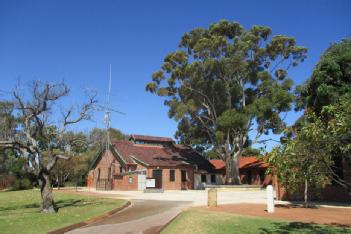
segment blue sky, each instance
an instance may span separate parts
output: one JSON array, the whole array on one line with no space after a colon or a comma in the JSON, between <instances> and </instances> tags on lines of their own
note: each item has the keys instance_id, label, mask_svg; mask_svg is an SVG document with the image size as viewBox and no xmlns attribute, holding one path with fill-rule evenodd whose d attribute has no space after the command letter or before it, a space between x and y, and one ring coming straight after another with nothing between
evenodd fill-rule
<instances>
[{"instance_id":1,"label":"blue sky","mask_svg":"<svg viewBox=\"0 0 351 234\"><path fill-rule=\"evenodd\" d=\"M0 90L12 90L19 76L23 83L35 79L46 81L64 81L72 88L72 95L67 101L72 104L81 101L83 89L92 88L98 90L100 102L104 102L108 81L109 64L112 63L112 107L125 112L126 116L112 115L112 126L124 132L165 136L174 136L177 124L167 116L167 110L161 98L145 92L145 85L151 78L151 74L159 68L166 54L176 49L182 34L197 27L205 27L221 19L237 21L248 28L256 24L270 26L275 34L284 34L296 37L298 44L308 47L308 59L300 66L289 72L297 85L309 77L314 66L322 53L330 44L351 35L351 1L332 0L328 1L323 0L317 1L308 0L300 1L168 1L46 1L0 1ZM102 127L102 113L97 113L94 117L95 121L80 124L77 129L87 131L93 127ZM298 114L290 112L287 119L290 124L297 118Z\"/></svg>"}]
</instances>

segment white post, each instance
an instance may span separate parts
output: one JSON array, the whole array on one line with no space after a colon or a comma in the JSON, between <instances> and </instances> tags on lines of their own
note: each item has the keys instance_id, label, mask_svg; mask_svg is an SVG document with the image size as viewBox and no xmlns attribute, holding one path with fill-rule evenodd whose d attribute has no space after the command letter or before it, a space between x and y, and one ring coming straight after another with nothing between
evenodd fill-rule
<instances>
[{"instance_id":1,"label":"white post","mask_svg":"<svg viewBox=\"0 0 351 234\"><path fill-rule=\"evenodd\" d=\"M267 200L267 209L268 213L273 213L274 211L274 192L273 187L272 185L268 185L266 190Z\"/></svg>"}]
</instances>

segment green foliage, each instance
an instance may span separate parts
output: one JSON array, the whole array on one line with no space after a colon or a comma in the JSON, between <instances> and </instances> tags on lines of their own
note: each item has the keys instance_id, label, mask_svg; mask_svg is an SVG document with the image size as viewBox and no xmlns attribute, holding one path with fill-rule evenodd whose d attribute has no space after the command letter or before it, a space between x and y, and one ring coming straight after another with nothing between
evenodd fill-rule
<instances>
[{"instance_id":1,"label":"green foliage","mask_svg":"<svg viewBox=\"0 0 351 234\"><path fill-rule=\"evenodd\" d=\"M105 129L95 128L91 130L88 135L89 143L91 147L96 147L98 148L106 144L107 134ZM121 140L126 139L126 135L124 134L119 130L114 128L110 128L109 130L110 138L112 142L116 140Z\"/></svg>"},{"instance_id":2,"label":"green foliage","mask_svg":"<svg viewBox=\"0 0 351 234\"><path fill-rule=\"evenodd\" d=\"M246 31L240 24L223 20L212 25L207 29L199 28L183 35L180 44L181 49L167 55L161 68L152 75L152 82L146 86L146 90L168 98L165 103L169 108L169 116L179 121L179 126L177 136L183 141L196 141L196 139L209 139L205 125L213 130L213 136L217 135L216 139L221 140L221 133L216 134L217 131L224 132L231 131L244 133L253 118L257 120L259 131L267 133L270 128L276 132L284 126L278 113L289 110L293 97L290 91L293 81L287 77L287 67L304 60L307 48L297 46L294 38L281 35L271 36L271 29L263 26L254 26ZM279 66L284 64L288 66Z\"/></svg>"},{"instance_id":3,"label":"green foliage","mask_svg":"<svg viewBox=\"0 0 351 234\"><path fill-rule=\"evenodd\" d=\"M325 143L331 144L333 157L341 157L347 161L351 163L351 92L339 98L339 102L323 107L322 109L320 118L323 123L320 127L325 129L325 132L331 140Z\"/></svg>"},{"instance_id":4,"label":"green foliage","mask_svg":"<svg viewBox=\"0 0 351 234\"><path fill-rule=\"evenodd\" d=\"M303 127L295 138L288 141L283 145L275 147L269 155L268 159L268 163L273 166L267 173L273 173L277 175L280 183L291 191L295 191L303 187L307 180L308 186L315 188L317 191L323 188L332 181L332 175L329 169L333 166L333 162L331 153L332 147L332 142L327 132L328 130L322 127L323 125L322 121L313 114L308 117L315 120L313 122Z\"/></svg>"},{"instance_id":5,"label":"green foliage","mask_svg":"<svg viewBox=\"0 0 351 234\"><path fill-rule=\"evenodd\" d=\"M319 116L312 112L305 116L306 121L299 129L296 136L288 140L281 146L274 148L270 154L268 162L272 165L282 185L292 190L296 190L302 187L305 179L311 185L318 190L322 189L333 181L347 189L351 188L349 183L342 178L336 173L335 158L340 157L351 163L351 95L346 95L340 98L337 103L324 106L320 112Z\"/></svg>"},{"instance_id":6,"label":"green foliage","mask_svg":"<svg viewBox=\"0 0 351 234\"><path fill-rule=\"evenodd\" d=\"M153 73L151 82L146 86L146 90L166 98L165 105L169 107L169 117L178 121L178 129L176 136L182 143L206 146L218 150L222 157L240 155L247 142L247 136L249 131L256 131L258 136L252 141L257 141L262 134L275 133L280 133L285 125L279 114L290 110L293 97L291 90L293 82L288 75L288 69L305 60L307 49L297 45L294 38L283 35L273 35L270 28L263 26L254 26L250 29L246 29L238 23L223 20L209 26L209 28L198 28L184 34L180 41L179 50L171 53L166 56L160 70Z\"/></svg>"},{"instance_id":7,"label":"green foliage","mask_svg":"<svg viewBox=\"0 0 351 234\"><path fill-rule=\"evenodd\" d=\"M351 185L340 176L337 172L341 170L335 162L338 157L342 161L351 162L351 40L347 39L339 43L331 45L322 56L320 60L316 66L310 79L301 86L297 87L297 108L306 108L305 114L297 120L293 127L286 131L287 138L284 138L284 145L274 149L270 155L270 163L275 166L277 174L282 184L290 189L296 189L301 187L305 179L316 188L320 189L332 181L337 183L350 191Z\"/></svg>"},{"instance_id":8,"label":"green foliage","mask_svg":"<svg viewBox=\"0 0 351 234\"><path fill-rule=\"evenodd\" d=\"M243 157L254 156L262 156L262 153L260 149L253 148L251 147L247 147L249 148L245 148L242 154Z\"/></svg>"},{"instance_id":9,"label":"green foliage","mask_svg":"<svg viewBox=\"0 0 351 234\"><path fill-rule=\"evenodd\" d=\"M0 101L0 140L3 140L14 134L16 122L16 119L13 114L13 104L10 102L4 101Z\"/></svg>"},{"instance_id":10,"label":"green foliage","mask_svg":"<svg viewBox=\"0 0 351 234\"><path fill-rule=\"evenodd\" d=\"M88 172L90 166L96 155L101 148L105 146L107 136L105 129L94 128L86 134L80 133L69 132L64 136L68 139L72 138L77 139L78 137L81 141L81 147L77 149L75 148L72 149L73 151L78 153L78 155L67 161L63 160L58 161L52 171L51 179L54 186L64 186L67 184L82 186L85 184L85 178ZM111 141L120 140L126 139L126 135L119 130L114 128L110 128L109 130Z\"/></svg>"},{"instance_id":11,"label":"green foliage","mask_svg":"<svg viewBox=\"0 0 351 234\"><path fill-rule=\"evenodd\" d=\"M24 190L33 188L32 181L30 179L26 178L17 178L13 183L11 186L11 190Z\"/></svg>"},{"instance_id":12,"label":"green foliage","mask_svg":"<svg viewBox=\"0 0 351 234\"><path fill-rule=\"evenodd\" d=\"M31 170L26 170L27 166L26 161L22 158L15 155L13 150L7 149L8 150L3 150L0 154L1 169L0 174L10 176L14 178L10 180L9 181L9 189L16 190L30 189L31 188L35 185L37 184L35 177Z\"/></svg>"},{"instance_id":13,"label":"green foliage","mask_svg":"<svg viewBox=\"0 0 351 234\"><path fill-rule=\"evenodd\" d=\"M323 107L327 105L336 103L339 99L339 97L351 92L351 39L346 39L338 43L332 44L321 57L320 60L316 66L310 79L303 85L297 88L298 99L297 106L299 108L305 108L311 109L317 113L320 113Z\"/></svg>"}]
</instances>

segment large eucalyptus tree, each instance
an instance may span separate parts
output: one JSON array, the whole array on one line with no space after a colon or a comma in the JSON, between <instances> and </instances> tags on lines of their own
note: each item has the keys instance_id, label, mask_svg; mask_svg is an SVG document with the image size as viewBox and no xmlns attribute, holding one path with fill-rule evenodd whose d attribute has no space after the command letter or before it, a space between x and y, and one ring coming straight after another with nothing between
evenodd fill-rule
<instances>
[{"instance_id":1,"label":"large eucalyptus tree","mask_svg":"<svg viewBox=\"0 0 351 234\"><path fill-rule=\"evenodd\" d=\"M146 90L166 98L165 105L169 106L169 116L179 122L177 135L181 142L193 145L200 145L217 151L226 164L226 184L240 184L238 161L245 147L249 143L248 136L250 132L255 132L250 143L257 143L262 141L261 134L278 133L284 128L284 121L280 113L290 111L293 98L291 91L293 83L287 72L289 68L296 66L305 59L307 49L296 45L295 38L282 35L273 35L270 28L262 26L254 26L248 30L236 22L231 22L224 20L213 24L207 28L198 28L184 34L179 45L179 49L167 55L161 68L152 75L152 82L146 85Z\"/></svg>"}]
</instances>

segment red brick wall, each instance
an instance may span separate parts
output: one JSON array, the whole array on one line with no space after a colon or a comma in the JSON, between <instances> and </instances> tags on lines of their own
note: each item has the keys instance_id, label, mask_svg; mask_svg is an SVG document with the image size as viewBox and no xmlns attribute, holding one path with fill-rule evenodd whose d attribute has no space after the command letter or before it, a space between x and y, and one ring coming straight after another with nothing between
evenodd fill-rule
<instances>
[{"instance_id":1,"label":"red brick wall","mask_svg":"<svg viewBox=\"0 0 351 234\"><path fill-rule=\"evenodd\" d=\"M120 172L120 165L111 152L105 152L100 159L96 164L95 168L89 171L87 181L87 186L96 188L96 184L98 175L98 171L100 168L100 179L107 179L108 175L108 168L111 167L111 173L113 178L112 185L112 190L138 190L138 185L137 174L128 175L122 176L117 176ZM152 173L153 169L162 169L162 185L163 189L168 190L194 189L194 171L192 167L176 167L172 168L167 167L147 168L146 178L152 178ZM187 170L187 182L181 182L181 170ZM175 169L175 181L171 182L170 179L170 170ZM132 170L139 170L146 169L144 166L138 164L137 167L133 166ZM132 183L129 183L129 177L133 178L132 179Z\"/></svg>"},{"instance_id":2,"label":"red brick wall","mask_svg":"<svg viewBox=\"0 0 351 234\"><path fill-rule=\"evenodd\" d=\"M113 189L116 190L137 190L138 188L138 179L137 174L132 174L130 175L118 176L117 175L113 181ZM130 184L129 178L133 179L132 180Z\"/></svg>"},{"instance_id":3,"label":"red brick wall","mask_svg":"<svg viewBox=\"0 0 351 234\"><path fill-rule=\"evenodd\" d=\"M194 173L193 168L189 167L176 167L172 168L166 167L154 167L152 168L148 168L147 171L147 178L152 178L153 171L154 169L158 169L162 170L162 188L166 190L174 190L189 189L193 189L194 187ZM188 181L184 183L181 182L181 170L185 170L187 171L187 175ZM175 170L175 181L171 182L170 179L170 170Z\"/></svg>"},{"instance_id":4,"label":"red brick wall","mask_svg":"<svg viewBox=\"0 0 351 234\"><path fill-rule=\"evenodd\" d=\"M119 176L117 175L115 176L113 182L113 189L116 190L138 190L138 175L136 174L133 174L129 175ZM147 169L143 166L138 164L137 166L132 166L132 170L140 170ZM132 182L131 180L131 184L129 179L131 176Z\"/></svg>"},{"instance_id":5,"label":"red brick wall","mask_svg":"<svg viewBox=\"0 0 351 234\"><path fill-rule=\"evenodd\" d=\"M332 185L327 185L324 189L323 188L319 194L309 194L309 199L312 200L322 201L339 202L351 202L351 197L348 193L347 190L340 186ZM274 185L275 189L277 192L277 197L279 200L283 200L302 201L304 198L304 189L302 188L295 192L291 192L280 185L278 180L277 179L275 175L274 178ZM346 177L344 173L344 179L350 179L346 173ZM347 168L347 173L350 173L350 168Z\"/></svg>"},{"instance_id":6,"label":"red brick wall","mask_svg":"<svg viewBox=\"0 0 351 234\"><path fill-rule=\"evenodd\" d=\"M89 171L88 176L87 182L87 186L94 187L96 187L96 183L98 178L98 172L100 168L100 179L107 179L108 177L108 171L110 167L111 169L111 178L109 179L112 179L113 175L119 172L120 168L120 165L111 152L105 152L98 161L93 169Z\"/></svg>"},{"instance_id":7,"label":"red brick wall","mask_svg":"<svg viewBox=\"0 0 351 234\"><path fill-rule=\"evenodd\" d=\"M262 182L260 179L260 171L265 169L259 169L255 168L249 169L251 168L244 168L246 169L241 169L239 170L241 182L244 184L259 185L267 185L267 184L270 180L270 176L266 175L265 174L265 178ZM250 171L251 173L251 180L249 184L248 178L249 179L247 175Z\"/></svg>"}]
</instances>

